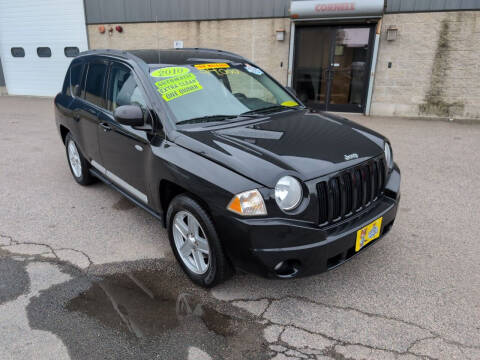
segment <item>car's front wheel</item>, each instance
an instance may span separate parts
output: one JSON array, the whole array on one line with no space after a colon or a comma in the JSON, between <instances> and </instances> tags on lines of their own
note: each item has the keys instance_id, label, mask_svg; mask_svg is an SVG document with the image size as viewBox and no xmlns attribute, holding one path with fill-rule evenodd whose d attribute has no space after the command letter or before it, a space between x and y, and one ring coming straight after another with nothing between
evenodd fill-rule
<instances>
[{"instance_id":1,"label":"car's front wheel","mask_svg":"<svg viewBox=\"0 0 480 360\"><path fill-rule=\"evenodd\" d=\"M65 143L68 163L71 171L74 178L79 184L84 185L88 185L94 182L94 178L90 173L88 169L89 168L89 164L81 154L73 138L69 132L65 138Z\"/></svg>"},{"instance_id":2,"label":"car's front wheel","mask_svg":"<svg viewBox=\"0 0 480 360\"><path fill-rule=\"evenodd\" d=\"M171 246L175 256L188 276L196 283L204 287L211 287L223 281L231 274L231 270L228 261L225 256L220 242L210 217L200 204L189 196L182 194L174 198L171 202L168 209L167 216L168 232Z\"/></svg>"}]
</instances>

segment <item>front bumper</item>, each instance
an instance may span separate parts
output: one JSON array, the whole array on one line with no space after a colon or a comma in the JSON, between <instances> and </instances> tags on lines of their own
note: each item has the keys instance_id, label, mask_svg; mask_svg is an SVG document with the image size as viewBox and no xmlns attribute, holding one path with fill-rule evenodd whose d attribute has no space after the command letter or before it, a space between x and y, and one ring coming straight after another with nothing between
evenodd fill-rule
<instances>
[{"instance_id":1,"label":"front bumper","mask_svg":"<svg viewBox=\"0 0 480 360\"><path fill-rule=\"evenodd\" d=\"M362 212L347 220L325 227L321 228L314 224L297 220L278 218L262 218L252 219L229 216L222 216L217 219L217 228L228 255L236 268L267 277L290 277L305 276L323 272L338 266L377 242L391 229L395 219L400 198L400 173L397 166L392 173L387 188L386 194ZM380 231L380 237L368 244L358 252L355 252L356 232L380 217L384 217ZM282 262L286 265L279 268L277 265ZM289 263L294 271L288 271Z\"/></svg>"}]
</instances>

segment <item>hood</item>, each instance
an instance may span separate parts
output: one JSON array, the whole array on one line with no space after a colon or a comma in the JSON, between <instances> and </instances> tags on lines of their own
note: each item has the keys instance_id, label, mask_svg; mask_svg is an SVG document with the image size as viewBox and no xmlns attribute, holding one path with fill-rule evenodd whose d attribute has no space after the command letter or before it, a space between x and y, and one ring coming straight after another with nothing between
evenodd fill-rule
<instances>
[{"instance_id":1,"label":"hood","mask_svg":"<svg viewBox=\"0 0 480 360\"><path fill-rule=\"evenodd\" d=\"M319 113L308 110L300 110L292 109L264 117L233 123L211 126L184 127L178 130L178 136L173 140L179 145L204 156L267 187L274 187L279 178L284 175L292 175L305 181L347 168L383 153L384 139L381 135L348 120L325 113Z\"/></svg>"}]
</instances>

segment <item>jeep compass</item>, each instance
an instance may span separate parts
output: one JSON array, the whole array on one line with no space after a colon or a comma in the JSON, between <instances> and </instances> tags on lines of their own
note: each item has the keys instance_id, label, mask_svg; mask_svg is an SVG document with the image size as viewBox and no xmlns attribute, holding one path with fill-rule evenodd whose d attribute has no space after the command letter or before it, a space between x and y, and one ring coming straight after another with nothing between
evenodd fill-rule
<instances>
[{"instance_id":1,"label":"jeep compass","mask_svg":"<svg viewBox=\"0 0 480 360\"><path fill-rule=\"evenodd\" d=\"M292 90L281 85L258 66L238 55L218 50L204 49L122 51L96 50L82 53L73 60L67 72L62 90L55 98L56 123L66 150L67 160L74 179L83 186L99 179L160 220L167 229L173 253L186 274L197 284L208 288L224 280L237 269L273 278L291 278L319 273L336 267L374 244L390 230L394 222L400 197L400 170L394 162L390 143L384 136L346 119L306 108Z\"/></svg>"}]
</instances>

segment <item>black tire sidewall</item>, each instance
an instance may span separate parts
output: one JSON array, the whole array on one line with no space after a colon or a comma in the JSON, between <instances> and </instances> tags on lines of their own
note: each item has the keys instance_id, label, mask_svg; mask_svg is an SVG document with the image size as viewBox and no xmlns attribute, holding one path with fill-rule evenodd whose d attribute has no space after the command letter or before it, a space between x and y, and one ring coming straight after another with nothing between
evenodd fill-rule
<instances>
[{"instance_id":1,"label":"black tire sidewall","mask_svg":"<svg viewBox=\"0 0 480 360\"><path fill-rule=\"evenodd\" d=\"M179 195L171 201L167 214L167 221L169 240L174 254L181 267L192 280L199 285L205 287L211 287L223 280L223 266L225 266L225 258L216 231L208 213L193 199L186 195ZM173 221L177 212L185 210L193 214L196 219L200 223L209 243L210 251L210 262L207 272L203 274L195 274L186 266L180 256L176 247L173 235Z\"/></svg>"}]
</instances>

